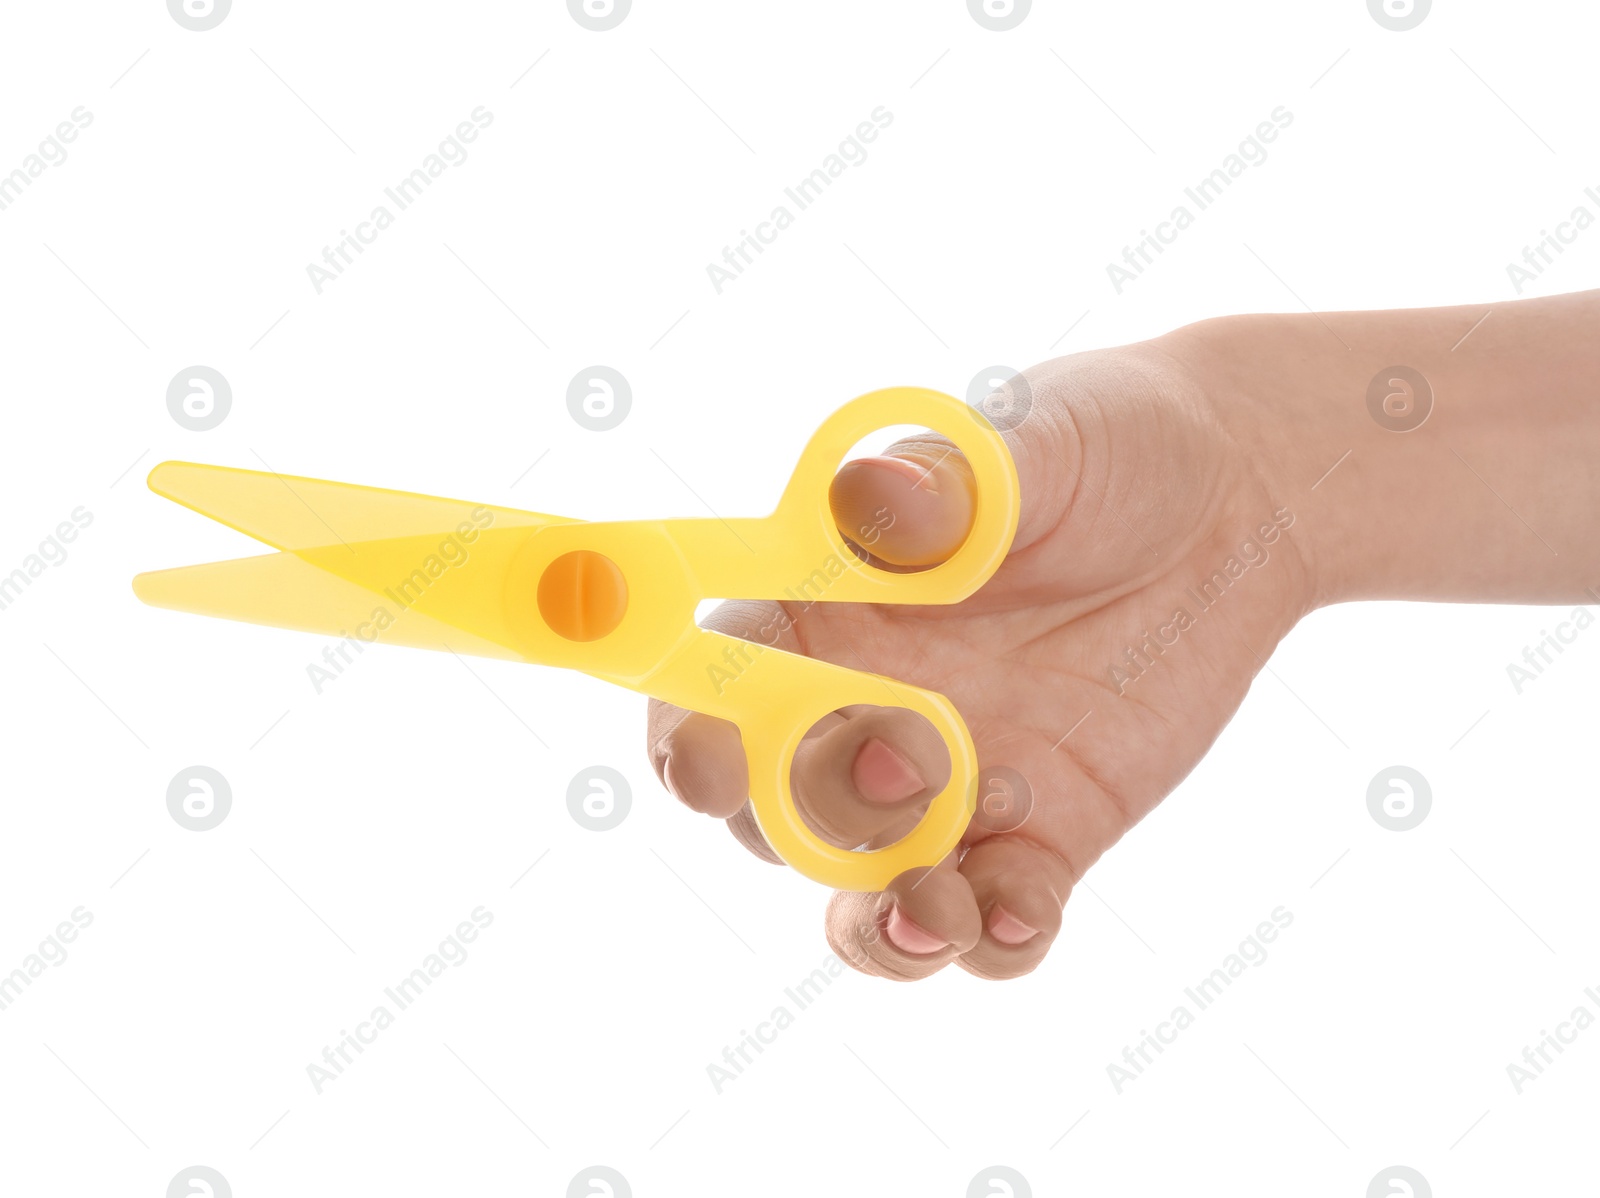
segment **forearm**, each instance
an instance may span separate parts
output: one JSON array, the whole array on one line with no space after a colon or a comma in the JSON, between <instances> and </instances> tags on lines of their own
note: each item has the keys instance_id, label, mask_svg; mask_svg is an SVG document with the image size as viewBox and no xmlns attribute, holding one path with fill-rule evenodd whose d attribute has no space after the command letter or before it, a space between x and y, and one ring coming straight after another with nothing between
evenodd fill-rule
<instances>
[{"instance_id":1,"label":"forearm","mask_svg":"<svg viewBox=\"0 0 1600 1198\"><path fill-rule=\"evenodd\" d=\"M1496 305L1392 311L1230 317L1188 326L1157 341L1203 380L1222 422L1273 489L1301 518L1298 533L1321 603L1373 598L1542 603L1579 602L1588 586L1600 588L1600 291ZM1405 377L1396 365L1420 372L1411 399Z\"/></svg>"}]
</instances>

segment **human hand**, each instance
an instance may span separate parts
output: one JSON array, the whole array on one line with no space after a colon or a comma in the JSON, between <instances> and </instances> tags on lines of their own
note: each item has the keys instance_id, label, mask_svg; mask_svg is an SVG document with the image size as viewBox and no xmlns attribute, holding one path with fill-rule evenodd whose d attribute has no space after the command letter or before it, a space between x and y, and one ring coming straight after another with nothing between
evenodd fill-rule
<instances>
[{"instance_id":1,"label":"human hand","mask_svg":"<svg viewBox=\"0 0 1600 1198\"><path fill-rule=\"evenodd\" d=\"M1058 934L1063 906L1084 871L1190 772L1233 714L1278 640L1313 606L1368 598L1568 604L1592 601L1600 546L1599 290L1483 307L1232 317L1190 325L1151 342L1055 360L1025 373L1032 409L1007 437L1019 474L1023 508L1011 554L977 595L951 607L733 602L717 609L710 627L945 693L968 722L980 764L980 810L957 850L935 867L900 875L883 894L835 893L828 908L828 936L838 954L863 971L902 980L928 976L952 961L980 977L1011 978L1035 968ZM856 709L830 715L796 753L792 788L801 814L836 845L878 847L903 834L950 776L946 748L929 727L903 709ZM971 475L946 441L929 434L841 468L831 491L836 522L890 568L924 567L953 553L972 517ZM724 819L750 851L771 859L746 800L747 768L734 725L653 702L649 722L649 753L666 786L691 808ZM1032 802L1021 825L1003 830L982 805L992 778L1019 776Z\"/></svg>"},{"instance_id":2,"label":"human hand","mask_svg":"<svg viewBox=\"0 0 1600 1198\"><path fill-rule=\"evenodd\" d=\"M953 961L980 977L1011 978L1035 968L1059 931L1064 903L1083 872L1190 771L1229 719L1269 653L1309 604L1306 570L1294 544L1293 521L1190 369L1155 345L1060 358L1026 373L1032 409L1007 438L1018 468L1023 507L1012 552L981 592L951 607L735 601L719 607L706 627L943 692L969 725L984 778L1020 776L1025 819L987 820L982 804L960 847L935 868L904 873L882 895L838 892L828 906L828 936L839 955L866 972L902 979L925 977ZM892 708L850 708L821 722L796 755L793 790L800 813L832 844L881 846L904 834L950 776L945 745L919 716ZM841 468L830 496L839 529L893 569L931 565L955 552L969 527L973 504L971 472L949 443L931 433ZM772 861L747 801L748 772L735 725L653 700L649 720L649 754L666 787L696 811L724 819L748 849Z\"/></svg>"}]
</instances>

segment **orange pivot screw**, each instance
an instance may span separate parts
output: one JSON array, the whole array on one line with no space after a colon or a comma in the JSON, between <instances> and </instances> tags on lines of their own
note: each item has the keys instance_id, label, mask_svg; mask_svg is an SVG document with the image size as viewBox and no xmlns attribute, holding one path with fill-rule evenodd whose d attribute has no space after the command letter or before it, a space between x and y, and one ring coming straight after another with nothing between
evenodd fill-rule
<instances>
[{"instance_id":1,"label":"orange pivot screw","mask_svg":"<svg viewBox=\"0 0 1600 1198\"><path fill-rule=\"evenodd\" d=\"M621 570L609 557L591 550L577 550L558 557L546 567L537 588L537 603L541 615L551 629L567 640L581 642L598 640L612 632L620 623L627 609L628 588Z\"/></svg>"}]
</instances>

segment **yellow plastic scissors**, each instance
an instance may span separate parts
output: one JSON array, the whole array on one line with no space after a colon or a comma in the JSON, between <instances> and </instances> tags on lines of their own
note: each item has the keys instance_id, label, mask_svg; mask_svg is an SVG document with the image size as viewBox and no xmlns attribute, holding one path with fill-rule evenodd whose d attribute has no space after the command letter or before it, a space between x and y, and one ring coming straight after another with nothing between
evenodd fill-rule
<instances>
[{"instance_id":1,"label":"yellow plastic scissors","mask_svg":"<svg viewBox=\"0 0 1600 1198\"><path fill-rule=\"evenodd\" d=\"M773 515L762 518L663 519L600 523L356 485L184 462L163 462L149 474L150 489L280 550L273 554L140 574L133 580L137 597L155 606L318 633L568 668L737 724L749 765L750 798L763 835L788 865L839 890L878 891L905 870L934 865L956 846L974 809L979 770L970 734L953 705L942 695L875 675L701 629L695 622L696 604L706 598L949 605L970 596L989 578L1011 548L1020 504L1016 470L1003 439L977 410L937 391L899 386L868 393L841 407L811 438ZM790 787L791 760L803 736L823 715L856 704L882 705L886 696L929 719L948 747L953 773L915 828L894 845L854 852L820 840L798 813ZM934 428L950 439L969 461L977 483L974 525L951 559L918 573L889 573L859 559L837 529L827 501L831 479L850 448L879 428L907 424Z\"/></svg>"}]
</instances>

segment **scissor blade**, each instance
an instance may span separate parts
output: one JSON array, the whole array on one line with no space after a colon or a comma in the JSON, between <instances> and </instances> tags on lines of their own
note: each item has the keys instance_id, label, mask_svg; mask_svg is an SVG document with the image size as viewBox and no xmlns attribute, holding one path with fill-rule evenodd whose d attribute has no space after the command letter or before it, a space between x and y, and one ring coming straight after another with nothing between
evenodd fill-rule
<instances>
[{"instance_id":1,"label":"scissor blade","mask_svg":"<svg viewBox=\"0 0 1600 1198\"><path fill-rule=\"evenodd\" d=\"M573 522L567 518L406 492L296 476L170 460L155 467L147 479L151 490L278 549L297 550L326 546L343 547L381 539L450 533L460 527L532 528Z\"/></svg>"},{"instance_id":2,"label":"scissor blade","mask_svg":"<svg viewBox=\"0 0 1600 1198\"><path fill-rule=\"evenodd\" d=\"M150 472L151 490L287 553L292 559L253 558L142 575L134 581L137 595L153 604L259 623L346 635L362 624L384 623L380 639L396 643L525 660L518 648L527 642L516 626L527 618L520 599L507 591L513 564L528 538L547 527L577 523L571 519L491 505L275 473L169 461Z\"/></svg>"},{"instance_id":3,"label":"scissor blade","mask_svg":"<svg viewBox=\"0 0 1600 1198\"><path fill-rule=\"evenodd\" d=\"M407 605L320 567L292 552L274 554L145 573L134 578L134 592L146 604L205 615L351 639L359 645L377 643L449 651L468 655L524 660L515 650L423 612L417 604Z\"/></svg>"}]
</instances>

